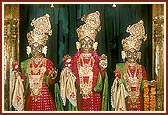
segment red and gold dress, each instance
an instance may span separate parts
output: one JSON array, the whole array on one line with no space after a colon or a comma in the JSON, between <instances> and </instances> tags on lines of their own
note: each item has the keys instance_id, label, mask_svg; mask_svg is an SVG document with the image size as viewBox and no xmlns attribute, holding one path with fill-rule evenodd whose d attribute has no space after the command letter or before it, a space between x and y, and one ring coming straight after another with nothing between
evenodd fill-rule
<instances>
[{"instance_id":1,"label":"red and gold dress","mask_svg":"<svg viewBox=\"0 0 168 115\"><path fill-rule=\"evenodd\" d=\"M48 76L50 71L52 70L53 66L52 62L49 60L45 58L41 58L43 59L38 63L37 64L31 59L26 60L21 63L21 67L22 73L23 73L22 78L24 81L25 88L26 90L26 95L25 93L26 99L25 98L26 103L26 107L25 110L32 111L52 111L56 110L55 104L51 93L48 88L49 84L50 84L54 83L54 79L47 77Z\"/></svg>"},{"instance_id":2,"label":"red and gold dress","mask_svg":"<svg viewBox=\"0 0 168 115\"><path fill-rule=\"evenodd\" d=\"M78 110L81 111L100 111L101 109L101 96L100 92L95 92L94 90L94 86L95 88L96 84L98 77L98 73L100 72L99 63L98 55L97 55L96 51L92 51L91 55L86 57L83 55L82 55L81 51L78 51L74 56L72 59L72 70L75 76L76 76L77 94L77 102Z\"/></svg>"},{"instance_id":3,"label":"red and gold dress","mask_svg":"<svg viewBox=\"0 0 168 115\"><path fill-rule=\"evenodd\" d=\"M144 79L145 81L146 79L146 72L143 66L139 65L138 64L132 67L126 64L125 66L125 70L127 74L124 79L126 80L126 86L128 93L128 98L126 104L127 102L127 110L130 111L142 111L143 109L143 93L141 89L142 89L141 87Z\"/></svg>"},{"instance_id":4,"label":"red and gold dress","mask_svg":"<svg viewBox=\"0 0 168 115\"><path fill-rule=\"evenodd\" d=\"M115 72L116 78L114 81L112 88L112 93L111 91L112 99L112 106L114 106L115 110L120 111L142 111L143 109L143 90L143 81L147 79L146 77L146 73L145 69L142 65L136 64L134 66L130 66L126 63L120 63L116 65L116 68ZM114 83L117 82L119 83ZM118 94L120 95L117 95ZM118 100L119 99L121 100Z\"/></svg>"}]
</instances>

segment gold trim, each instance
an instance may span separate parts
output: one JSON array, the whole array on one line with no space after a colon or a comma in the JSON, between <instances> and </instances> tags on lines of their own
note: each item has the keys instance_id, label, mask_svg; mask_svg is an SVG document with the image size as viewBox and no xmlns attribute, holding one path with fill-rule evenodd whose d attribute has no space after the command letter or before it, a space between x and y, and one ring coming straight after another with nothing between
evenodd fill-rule
<instances>
[{"instance_id":1,"label":"gold trim","mask_svg":"<svg viewBox=\"0 0 168 115\"><path fill-rule=\"evenodd\" d=\"M10 4L5 4L4 7L4 40L4 109L5 111L10 110L11 106L11 97L12 93L11 90L12 89L10 85L11 84L13 79L11 79L10 74L12 63L12 61L19 61L19 27L18 29L19 21L19 5L15 4L9 5Z\"/></svg>"}]
</instances>

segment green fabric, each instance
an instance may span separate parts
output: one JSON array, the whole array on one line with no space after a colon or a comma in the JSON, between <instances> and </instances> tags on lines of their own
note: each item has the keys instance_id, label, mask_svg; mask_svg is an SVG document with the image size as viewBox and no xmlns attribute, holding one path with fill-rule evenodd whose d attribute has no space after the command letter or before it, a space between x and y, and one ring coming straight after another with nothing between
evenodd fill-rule
<instances>
[{"instance_id":1,"label":"green fabric","mask_svg":"<svg viewBox=\"0 0 168 115\"><path fill-rule=\"evenodd\" d=\"M125 71L124 67L124 63L117 63L116 65L116 69L119 69L120 71L121 76L121 80L126 90L127 90L126 83L125 79L123 78Z\"/></svg>"},{"instance_id":2,"label":"green fabric","mask_svg":"<svg viewBox=\"0 0 168 115\"><path fill-rule=\"evenodd\" d=\"M61 99L59 87L58 83L55 83L54 86L55 99L55 103L57 111L64 111L63 104L62 100Z\"/></svg>"},{"instance_id":3,"label":"green fabric","mask_svg":"<svg viewBox=\"0 0 168 115\"><path fill-rule=\"evenodd\" d=\"M94 91L97 92L102 92L103 84L101 73L99 71L98 76L98 77L96 85L94 88Z\"/></svg>"},{"instance_id":4,"label":"green fabric","mask_svg":"<svg viewBox=\"0 0 168 115\"><path fill-rule=\"evenodd\" d=\"M73 106L69 101L68 106L68 111L78 111L77 106Z\"/></svg>"},{"instance_id":5,"label":"green fabric","mask_svg":"<svg viewBox=\"0 0 168 115\"><path fill-rule=\"evenodd\" d=\"M21 71L26 77L26 89L28 89L29 85L29 79L27 71L27 67L28 65L29 59L26 60L22 62L21 63Z\"/></svg>"},{"instance_id":6,"label":"green fabric","mask_svg":"<svg viewBox=\"0 0 168 115\"><path fill-rule=\"evenodd\" d=\"M110 111L110 100L109 95L110 97L109 92L108 86L109 88L108 77L107 72L105 73L104 84L102 98L102 105L101 110L104 111Z\"/></svg>"},{"instance_id":7,"label":"green fabric","mask_svg":"<svg viewBox=\"0 0 168 115\"><path fill-rule=\"evenodd\" d=\"M49 81L48 83L49 78L47 77L45 77L45 81L47 86L49 87Z\"/></svg>"},{"instance_id":8,"label":"green fabric","mask_svg":"<svg viewBox=\"0 0 168 115\"><path fill-rule=\"evenodd\" d=\"M125 75L124 74L124 63L117 63L116 65L116 69L119 69L121 73L121 76Z\"/></svg>"}]
</instances>

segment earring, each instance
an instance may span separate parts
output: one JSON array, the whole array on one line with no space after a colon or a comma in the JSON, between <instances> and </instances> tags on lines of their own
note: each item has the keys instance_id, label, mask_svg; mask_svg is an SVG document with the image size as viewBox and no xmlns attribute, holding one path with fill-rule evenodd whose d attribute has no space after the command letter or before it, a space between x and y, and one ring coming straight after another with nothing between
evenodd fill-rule
<instances>
[{"instance_id":1,"label":"earring","mask_svg":"<svg viewBox=\"0 0 168 115\"><path fill-rule=\"evenodd\" d=\"M122 55L123 62L125 62L126 54L126 52L125 51L121 51L121 55Z\"/></svg>"},{"instance_id":2,"label":"earring","mask_svg":"<svg viewBox=\"0 0 168 115\"><path fill-rule=\"evenodd\" d=\"M93 43L93 49L96 50L98 45L98 42L94 42L96 43Z\"/></svg>"},{"instance_id":3,"label":"earring","mask_svg":"<svg viewBox=\"0 0 168 115\"><path fill-rule=\"evenodd\" d=\"M46 58L47 50L47 46L44 46L42 49L42 54L43 52Z\"/></svg>"},{"instance_id":4,"label":"earring","mask_svg":"<svg viewBox=\"0 0 168 115\"><path fill-rule=\"evenodd\" d=\"M81 47L80 42L76 42L76 47L78 51L79 51L79 50Z\"/></svg>"},{"instance_id":5,"label":"earring","mask_svg":"<svg viewBox=\"0 0 168 115\"><path fill-rule=\"evenodd\" d=\"M27 46L26 51L28 52L26 52L28 55L29 58L29 54L31 53L31 47L29 46Z\"/></svg>"}]
</instances>

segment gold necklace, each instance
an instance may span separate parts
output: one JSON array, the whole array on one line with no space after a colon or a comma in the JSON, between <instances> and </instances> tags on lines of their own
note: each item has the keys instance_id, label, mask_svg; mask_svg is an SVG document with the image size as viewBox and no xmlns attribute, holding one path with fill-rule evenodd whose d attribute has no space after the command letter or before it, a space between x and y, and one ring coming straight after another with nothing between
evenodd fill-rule
<instances>
[{"instance_id":1,"label":"gold necklace","mask_svg":"<svg viewBox=\"0 0 168 115\"><path fill-rule=\"evenodd\" d=\"M84 62L83 56L81 55L80 54L78 61L78 68L80 83L80 93L84 99L85 99L89 98L91 93L92 93L92 89L93 77L93 71L92 71L94 63L94 59L93 56L91 56L88 63L87 64L85 63ZM89 77L88 83L86 82L84 82L84 77ZM82 62L82 64L80 64L80 59Z\"/></svg>"},{"instance_id":2,"label":"gold necklace","mask_svg":"<svg viewBox=\"0 0 168 115\"><path fill-rule=\"evenodd\" d=\"M40 71L41 73L42 69L40 68L42 68L46 65L44 65L45 61L45 58L43 58L39 60L40 62L37 66L36 68L35 65L36 64L38 63L36 62L35 61L33 57L30 61L29 66L32 65L32 68L30 70L35 74L36 74ZM31 73L30 71L29 73Z\"/></svg>"},{"instance_id":3,"label":"gold necklace","mask_svg":"<svg viewBox=\"0 0 168 115\"><path fill-rule=\"evenodd\" d=\"M42 92L42 86L45 70L46 72L46 60L44 57L37 66L36 68L34 65L35 64L33 59L34 58L30 59L30 60L28 64L27 72L29 77L30 89L31 93L30 95L34 97L32 99L36 101L38 101L40 95L42 95L41 90ZM29 66L32 65L32 68ZM40 72L39 73L39 74L36 73Z\"/></svg>"},{"instance_id":4,"label":"gold necklace","mask_svg":"<svg viewBox=\"0 0 168 115\"><path fill-rule=\"evenodd\" d=\"M126 67L129 75L130 76L133 78L134 77L136 77L137 71L137 67L138 69L137 64L132 65L131 63L130 67L132 68L135 67L135 71L133 77L132 74L130 71L129 67L127 66L129 65L128 62L126 66L128 67Z\"/></svg>"},{"instance_id":5,"label":"gold necklace","mask_svg":"<svg viewBox=\"0 0 168 115\"><path fill-rule=\"evenodd\" d=\"M141 66L140 66L137 64L135 64L135 71L133 77L128 66L128 63L125 63L125 71L124 78L126 81L126 85L128 92L130 100L130 103L135 103L138 98L138 97L140 93L140 87L142 79L142 77ZM132 87L136 89L133 91L132 91L131 87L132 89ZM139 72L137 77L137 71Z\"/></svg>"}]
</instances>

